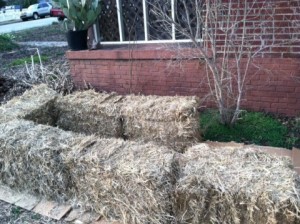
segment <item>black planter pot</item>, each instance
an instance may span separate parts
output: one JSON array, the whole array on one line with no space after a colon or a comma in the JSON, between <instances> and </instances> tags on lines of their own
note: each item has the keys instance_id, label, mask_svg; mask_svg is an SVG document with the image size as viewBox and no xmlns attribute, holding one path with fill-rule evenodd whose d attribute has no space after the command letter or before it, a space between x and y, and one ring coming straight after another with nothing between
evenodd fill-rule
<instances>
[{"instance_id":1,"label":"black planter pot","mask_svg":"<svg viewBox=\"0 0 300 224\"><path fill-rule=\"evenodd\" d=\"M86 50L87 48L87 30L73 31L69 30L66 35L67 37L67 39L68 45L70 49L75 51L80 50Z\"/></svg>"}]
</instances>

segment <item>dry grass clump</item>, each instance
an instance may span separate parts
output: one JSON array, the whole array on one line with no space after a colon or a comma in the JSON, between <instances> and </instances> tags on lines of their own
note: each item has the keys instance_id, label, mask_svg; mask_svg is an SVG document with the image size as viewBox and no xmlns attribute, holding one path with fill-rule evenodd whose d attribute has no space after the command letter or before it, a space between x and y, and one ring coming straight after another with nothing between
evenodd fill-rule
<instances>
[{"instance_id":1,"label":"dry grass clump","mask_svg":"<svg viewBox=\"0 0 300 224\"><path fill-rule=\"evenodd\" d=\"M68 61L55 58L54 60L48 61L44 64L40 54L39 49L30 49L31 51L34 50L33 54L29 63L25 62L25 65L18 66L7 69L0 74L0 78L8 81L4 84L8 84L10 88L9 88L2 97L0 92L0 101L7 102L15 96L21 95L26 89L29 89L36 85L44 83L50 88L63 95L71 93L74 89L74 84L72 78L70 74L70 67ZM38 62L35 60L38 59Z\"/></svg>"},{"instance_id":2,"label":"dry grass clump","mask_svg":"<svg viewBox=\"0 0 300 224\"><path fill-rule=\"evenodd\" d=\"M11 71L4 73L4 76L12 78L18 83L23 83L30 87L43 83L54 90L58 92L58 93L67 94L72 92L74 88L73 80L70 74L70 67L68 61L64 60L56 59L49 62L44 65L43 61L38 48L36 48L35 56L31 55L31 60L28 64L25 60L25 66L14 68ZM38 59L37 64L34 59L36 55Z\"/></svg>"},{"instance_id":3,"label":"dry grass clump","mask_svg":"<svg viewBox=\"0 0 300 224\"><path fill-rule=\"evenodd\" d=\"M56 104L58 115L57 125L64 130L68 130L76 132L80 132L88 134L96 134L105 137L121 137L122 131L121 123L120 118L120 106L119 102L123 97L115 94L97 93L93 90L87 90L89 91L78 92L62 97L57 100Z\"/></svg>"},{"instance_id":4,"label":"dry grass clump","mask_svg":"<svg viewBox=\"0 0 300 224\"><path fill-rule=\"evenodd\" d=\"M70 69L68 61L62 61L64 62L58 61L54 61L44 67L43 66L43 71L42 75L41 82L46 83L49 88L51 88L57 92L63 94L63 95L72 93L74 89L74 84L72 78L70 74Z\"/></svg>"},{"instance_id":5,"label":"dry grass clump","mask_svg":"<svg viewBox=\"0 0 300 224\"><path fill-rule=\"evenodd\" d=\"M221 148L219 147L210 147L206 144L200 144L186 150L188 151L183 156L181 177L178 181L175 193L176 197L176 212L179 223L230 223L238 224L251 223L255 224L276 223L300 223L299 202L299 178L291 167L290 161L286 158L274 156L259 152L243 146Z\"/></svg>"},{"instance_id":6,"label":"dry grass clump","mask_svg":"<svg viewBox=\"0 0 300 224\"><path fill-rule=\"evenodd\" d=\"M196 109L199 105L197 97L183 97L175 96L177 97L145 96L139 96L129 95L131 96L126 96L122 104L121 112L124 120L124 135L129 139L137 140L136 139L146 141L144 142L153 141L162 145L166 145L176 150L181 152L187 147L198 141L200 137L199 130L199 117Z\"/></svg>"},{"instance_id":7,"label":"dry grass clump","mask_svg":"<svg viewBox=\"0 0 300 224\"><path fill-rule=\"evenodd\" d=\"M54 102L58 95L55 91L49 88L45 84L41 84L32 88L31 90L27 90L23 95L16 97L0 107L0 112L1 116L0 119L0 123L9 121L13 119L22 118L26 119L33 120L38 123L49 124L54 123L52 111L54 106Z\"/></svg>"},{"instance_id":8,"label":"dry grass clump","mask_svg":"<svg viewBox=\"0 0 300 224\"><path fill-rule=\"evenodd\" d=\"M69 171L63 163L61 156L62 152L69 151L73 145L82 139L76 134L52 127L43 125L35 125L32 121L18 120L13 120L6 123L0 124L0 182L9 186L15 189L26 190L33 193L37 193L46 197L60 201L69 198L71 189L74 185L71 181Z\"/></svg>"},{"instance_id":9,"label":"dry grass clump","mask_svg":"<svg viewBox=\"0 0 300 224\"><path fill-rule=\"evenodd\" d=\"M152 223L151 224L171 223L174 219L172 215L172 201L171 194L174 184L176 167L173 163L173 159L174 153L165 147L159 147L150 143L142 145L138 143L116 139L97 139L91 137L75 147L70 154L66 155L66 160L77 190L77 201L81 205L96 211L108 219L121 219L123 223L140 224Z\"/></svg>"}]
</instances>

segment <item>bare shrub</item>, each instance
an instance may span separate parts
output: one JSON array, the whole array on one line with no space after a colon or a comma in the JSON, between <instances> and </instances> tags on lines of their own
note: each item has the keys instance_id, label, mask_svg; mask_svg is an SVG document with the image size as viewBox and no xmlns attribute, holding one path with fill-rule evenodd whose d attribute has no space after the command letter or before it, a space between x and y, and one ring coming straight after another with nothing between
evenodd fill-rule
<instances>
[{"instance_id":1,"label":"bare shrub","mask_svg":"<svg viewBox=\"0 0 300 224\"><path fill-rule=\"evenodd\" d=\"M198 59L205 62L206 68L206 82L209 87L211 95L218 108L222 123L231 125L235 123L241 112L241 103L243 99L245 91L245 84L251 68L261 69L256 59L263 57L271 52L273 47L282 47L298 40L295 35L298 22L296 18L290 19L286 18L280 19L289 25L280 25L276 13L277 8L276 1L266 0L241 0L237 1L229 0L225 1L219 0L194 0L190 1L182 0L174 0L174 13L170 13L169 8L159 0L155 0L148 3L151 7L151 13L156 19L156 23L164 30L177 39L190 39L190 44L193 49L188 55L182 55L182 45L176 45L177 55L176 62L180 63L181 59ZM292 1L290 4L297 10L298 5L294 4L298 1ZM282 39L282 34L289 34L289 38Z\"/></svg>"},{"instance_id":2,"label":"bare shrub","mask_svg":"<svg viewBox=\"0 0 300 224\"><path fill-rule=\"evenodd\" d=\"M70 73L70 69L68 61L62 60L54 60L46 65L43 64L38 48L35 53L38 55L39 61L38 63L35 63L33 54L31 57L31 62L27 63L26 61L24 66L20 66L17 68L11 68L1 75L1 80L0 85L3 85L2 89L0 89L0 102L4 103L8 101L15 96L23 94L25 90L32 88L35 85L43 83L47 84L48 87L62 94L68 94L72 92L74 88L74 85Z\"/></svg>"}]
</instances>

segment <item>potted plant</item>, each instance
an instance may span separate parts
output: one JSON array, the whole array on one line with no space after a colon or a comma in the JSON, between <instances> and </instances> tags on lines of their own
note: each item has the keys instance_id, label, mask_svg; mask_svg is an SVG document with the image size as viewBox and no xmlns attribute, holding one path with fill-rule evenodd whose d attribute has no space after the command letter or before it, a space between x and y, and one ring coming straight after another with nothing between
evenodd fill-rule
<instances>
[{"instance_id":1,"label":"potted plant","mask_svg":"<svg viewBox=\"0 0 300 224\"><path fill-rule=\"evenodd\" d=\"M99 15L101 10L101 7L98 0L57 0L63 10L64 14L67 18L67 21L65 21L65 25L68 30L67 33L67 39L70 50L83 50L87 49L87 32L89 27L95 22Z\"/></svg>"}]
</instances>

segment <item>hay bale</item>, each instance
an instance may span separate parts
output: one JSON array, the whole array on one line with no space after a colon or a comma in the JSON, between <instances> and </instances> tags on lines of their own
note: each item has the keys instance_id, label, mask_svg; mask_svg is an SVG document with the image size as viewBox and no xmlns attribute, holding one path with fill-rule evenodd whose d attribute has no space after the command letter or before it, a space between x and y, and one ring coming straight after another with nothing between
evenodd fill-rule
<instances>
[{"instance_id":1,"label":"hay bale","mask_svg":"<svg viewBox=\"0 0 300 224\"><path fill-rule=\"evenodd\" d=\"M300 223L299 214L300 205L299 196L300 189L299 182L299 178L291 167L290 159L286 158L274 156L240 145L222 148L210 146L207 144L199 144L187 150L182 159L182 168L175 192L176 198L175 209L179 223L251 223L255 224L276 223Z\"/></svg>"},{"instance_id":2,"label":"hay bale","mask_svg":"<svg viewBox=\"0 0 300 224\"><path fill-rule=\"evenodd\" d=\"M43 125L35 125L32 121L18 120L13 120L6 123L0 124L0 182L18 190L27 190L32 193L37 193L49 198L61 201L69 198L71 189L73 185L71 181L69 171L63 163L61 156L62 152L69 151L74 144L81 141L81 136L52 127Z\"/></svg>"},{"instance_id":3,"label":"hay bale","mask_svg":"<svg viewBox=\"0 0 300 224\"><path fill-rule=\"evenodd\" d=\"M183 97L175 96L177 97L145 96L139 96L129 95L131 96L126 96L122 104L121 112L124 120L124 135L131 140L141 140L145 142L153 141L161 145L165 145L181 152L188 146L190 146L194 143L199 141L200 136L199 131L199 115L196 109L199 106L197 97Z\"/></svg>"},{"instance_id":4,"label":"hay bale","mask_svg":"<svg viewBox=\"0 0 300 224\"><path fill-rule=\"evenodd\" d=\"M173 159L174 153L165 147L158 147L150 143L143 145L138 143L116 139L96 139L92 137L81 144L74 148L70 154L66 155L66 160L77 190L77 200L80 205L96 211L108 219L121 219L124 223L139 224L151 223L155 224L162 223L171 223L173 219L172 214L172 202L171 193L173 189L175 179Z\"/></svg>"},{"instance_id":5,"label":"hay bale","mask_svg":"<svg viewBox=\"0 0 300 224\"><path fill-rule=\"evenodd\" d=\"M79 92L57 99L56 105L58 113L58 117L57 124L62 129L71 131L84 133L89 134L94 134L99 135L103 137L121 137L122 131L119 112L120 112L120 106L118 102L124 98L113 93L109 94L101 93L97 93L93 90L89 90L87 91Z\"/></svg>"},{"instance_id":6,"label":"hay bale","mask_svg":"<svg viewBox=\"0 0 300 224\"><path fill-rule=\"evenodd\" d=\"M178 151L182 151L188 146L198 141L200 137L199 130L199 117L196 108L198 105L198 101L196 97L172 97L150 96L136 96L132 95L123 97L114 93L109 94L105 93L97 93L92 89L87 91L79 92L57 99L56 104L58 117L57 124L61 129L90 134L95 134L104 137L110 137L125 138L130 140L148 142L153 141L161 145L166 145Z\"/></svg>"},{"instance_id":7,"label":"hay bale","mask_svg":"<svg viewBox=\"0 0 300 224\"><path fill-rule=\"evenodd\" d=\"M32 120L38 123L47 124L51 124L55 123L55 116L53 113L54 102L58 95L55 91L49 88L44 84L40 84L42 85L34 86L31 90L27 90L23 95L16 97L9 101L5 104L0 107L0 113L1 115L0 120L0 124L17 118L24 119Z\"/></svg>"}]
</instances>

